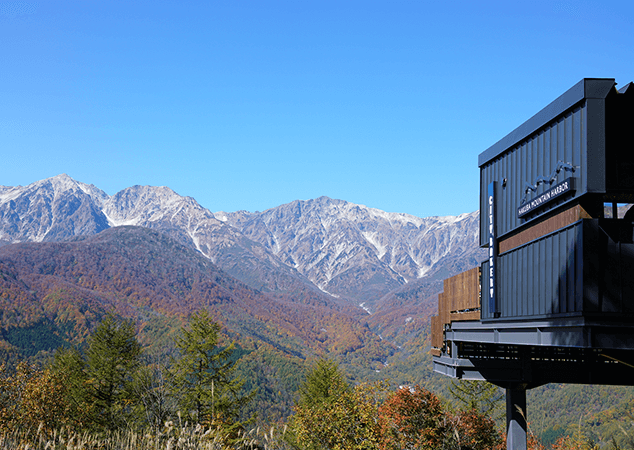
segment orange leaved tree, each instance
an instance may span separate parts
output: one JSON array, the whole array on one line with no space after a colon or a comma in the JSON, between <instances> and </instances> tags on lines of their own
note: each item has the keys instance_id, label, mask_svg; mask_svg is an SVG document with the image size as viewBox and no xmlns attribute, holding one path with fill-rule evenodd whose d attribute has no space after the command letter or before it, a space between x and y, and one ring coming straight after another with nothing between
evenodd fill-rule
<instances>
[{"instance_id":1,"label":"orange leaved tree","mask_svg":"<svg viewBox=\"0 0 634 450\"><path fill-rule=\"evenodd\" d=\"M403 387L390 395L379 409L379 421L381 432L381 450L434 449L440 448L447 433L450 424L442 409L440 401L434 394L418 386L413 388Z\"/></svg>"}]
</instances>

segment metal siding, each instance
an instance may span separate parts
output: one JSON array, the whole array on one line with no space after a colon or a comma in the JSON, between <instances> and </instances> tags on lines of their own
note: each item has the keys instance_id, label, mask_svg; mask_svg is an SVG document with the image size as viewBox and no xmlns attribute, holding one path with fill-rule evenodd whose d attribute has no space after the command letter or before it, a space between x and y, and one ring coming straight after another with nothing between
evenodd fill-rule
<instances>
[{"instance_id":1,"label":"metal siding","mask_svg":"<svg viewBox=\"0 0 634 450\"><path fill-rule=\"evenodd\" d=\"M603 278L605 289L603 293L602 312L617 312L621 311L621 301L620 297L621 289L621 277L620 248L619 243L607 238L607 243L605 247L606 255Z\"/></svg>"},{"instance_id":2,"label":"metal siding","mask_svg":"<svg viewBox=\"0 0 634 450\"><path fill-rule=\"evenodd\" d=\"M575 301L576 295L574 295L576 287L577 274L576 273L577 266L576 265L576 254L577 240L575 235L571 233L568 233L568 246L567 251L568 255L567 274L568 274L567 281L567 303L566 312L573 312L575 309Z\"/></svg>"},{"instance_id":3,"label":"metal siding","mask_svg":"<svg viewBox=\"0 0 634 450\"><path fill-rule=\"evenodd\" d=\"M515 310L513 312L516 317L522 314L522 305L528 301L528 287L530 283L528 271L528 247L523 247L517 256L518 260L518 269L520 273L520 281L518 293L514 293L515 297L518 299Z\"/></svg>"},{"instance_id":4,"label":"metal siding","mask_svg":"<svg viewBox=\"0 0 634 450\"><path fill-rule=\"evenodd\" d=\"M573 110L573 130L572 149L572 153L571 158L569 162L575 167L579 166L578 162L581 154L581 142L583 141L582 110L581 108L577 108ZM561 178L563 182L565 176ZM576 169L575 174L579 171Z\"/></svg>"},{"instance_id":5,"label":"metal siding","mask_svg":"<svg viewBox=\"0 0 634 450\"><path fill-rule=\"evenodd\" d=\"M584 247L584 235L585 231L583 225L583 223L591 222L587 220L582 222L582 224L579 228L580 231L575 235L576 239L575 252L575 292L574 301L575 311L584 311L583 293L585 281L583 270L584 266L584 260L589 257L588 251Z\"/></svg>"},{"instance_id":6,"label":"metal siding","mask_svg":"<svg viewBox=\"0 0 634 450\"><path fill-rule=\"evenodd\" d=\"M499 257L498 300L502 318L518 318L539 317L583 312L583 305L580 301L583 283L582 272L584 268L581 259L584 255L581 247L582 235L582 221L571 226L557 231L507 252ZM483 318L491 318L491 315L483 314Z\"/></svg>"},{"instance_id":7,"label":"metal siding","mask_svg":"<svg viewBox=\"0 0 634 450\"><path fill-rule=\"evenodd\" d=\"M550 246L551 240L547 239L540 242L539 259L539 285L540 291L539 300L537 307L538 314L546 314L546 305L547 289L549 285L547 278L546 268L547 260L546 254L553 255L547 251Z\"/></svg>"},{"instance_id":8,"label":"metal siding","mask_svg":"<svg viewBox=\"0 0 634 450\"><path fill-rule=\"evenodd\" d=\"M536 135L534 141L534 151L537 156L537 161L535 173L538 174L546 174L552 171L551 167L550 162L546 157L547 153L544 150L543 139L544 131L542 128Z\"/></svg>"},{"instance_id":9,"label":"metal siding","mask_svg":"<svg viewBox=\"0 0 634 450\"><path fill-rule=\"evenodd\" d=\"M587 180L588 178L587 174L589 169L588 166L588 145L587 134L588 136L587 111L585 107L580 109L581 121L581 129L583 138L580 143L580 153L575 160L575 164L578 168L579 166L578 185L576 189L582 192L588 192Z\"/></svg>"},{"instance_id":10,"label":"metal siding","mask_svg":"<svg viewBox=\"0 0 634 450\"><path fill-rule=\"evenodd\" d=\"M561 233L557 233L553 236L552 243L552 259L550 267L550 283L552 295L550 296L550 300L546 309L546 314L555 314L559 312L559 300L561 297L559 290L559 274L561 271L561 257L559 253L559 238Z\"/></svg>"},{"instance_id":11,"label":"metal siding","mask_svg":"<svg viewBox=\"0 0 634 450\"><path fill-rule=\"evenodd\" d=\"M534 184L538 177L547 177L552 174L559 162L569 163L576 167L574 174L563 170L556 177L556 182L560 182L570 176L575 177L575 197L585 193L587 167L584 167L585 136L584 129L585 106L581 106L567 112L552 123L546 124L532 135L485 165L481 167L481 187L484 191L490 182L498 180L500 187L497 192L498 210L496 214L498 236L503 236L526 222L517 218L517 211L524 193L526 183ZM550 187L545 184L540 184L536 193L530 193L529 198L541 194ZM554 207L570 200L566 199L553 202L550 207ZM486 210L485 198L481 198L481 214ZM483 217L481 221L481 234L486 230L486 222ZM507 186L503 189L500 182L507 177ZM481 235L481 245L486 245L486 238Z\"/></svg>"},{"instance_id":12,"label":"metal siding","mask_svg":"<svg viewBox=\"0 0 634 450\"><path fill-rule=\"evenodd\" d=\"M509 298L503 300L503 302L507 307L507 311L501 311L502 315L513 317L518 316L518 305L520 305L523 300L524 289L523 288L525 282L523 260L524 260L521 248L517 255L517 259L513 261L515 269L514 271L517 277L517 281L519 288L510 294ZM503 282L507 282L507 277L506 274L502 278ZM505 257L509 257L506 254Z\"/></svg>"},{"instance_id":13,"label":"metal siding","mask_svg":"<svg viewBox=\"0 0 634 450\"><path fill-rule=\"evenodd\" d=\"M512 199L508 183L508 178L513 172L513 167L512 154L507 154L504 158L504 167L502 177L507 179L507 186L503 189L504 209L507 210L513 208ZM504 223L504 229L509 229L512 225L509 218L507 214Z\"/></svg>"},{"instance_id":14,"label":"metal siding","mask_svg":"<svg viewBox=\"0 0 634 450\"><path fill-rule=\"evenodd\" d=\"M505 282L501 282L501 278L498 283L499 289L497 298L500 306L499 310L503 310L502 305L503 299L509 298L510 294L509 283ZM498 261L499 273L511 273L512 269L507 259L503 258L499 258Z\"/></svg>"},{"instance_id":15,"label":"metal siding","mask_svg":"<svg viewBox=\"0 0 634 450\"><path fill-rule=\"evenodd\" d=\"M568 233L565 229L559 236L559 248L560 268L558 276L559 295L559 299L557 307L557 313L562 313L566 312L567 298L567 282L568 252Z\"/></svg>"},{"instance_id":16,"label":"metal siding","mask_svg":"<svg viewBox=\"0 0 634 450\"><path fill-rule=\"evenodd\" d=\"M556 125L557 131L557 152L558 160L566 161L565 129L565 118L563 117L557 121Z\"/></svg>"},{"instance_id":17,"label":"metal siding","mask_svg":"<svg viewBox=\"0 0 634 450\"><path fill-rule=\"evenodd\" d=\"M587 155L587 188L589 192L605 192L605 175L606 171L605 160L605 115L604 100L588 99L586 103L587 105Z\"/></svg>"},{"instance_id":18,"label":"metal siding","mask_svg":"<svg viewBox=\"0 0 634 450\"><path fill-rule=\"evenodd\" d=\"M528 256L527 260L528 266L528 275L527 279L528 285L527 296L526 300L522 305L522 316L529 316L533 315L532 307L535 302L535 296L537 292L535 288L537 285L536 280L537 264L535 264L536 260L536 253L537 245L530 245L527 247L528 251Z\"/></svg>"},{"instance_id":19,"label":"metal siding","mask_svg":"<svg viewBox=\"0 0 634 450\"><path fill-rule=\"evenodd\" d=\"M553 145L553 126L549 125L546 129L544 135L544 148L550 150L544 155L548 155L551 157L548 159L549 163L549 167L555 167L557 163L556 152L556 145Z\"/></svg>"},{"instance_id":20,"label":"metal siding","mask_svg":"<svg viewBox=\"0 0 634 450\"><path fill-rule=\"evenodd\" d=\"M573 138L573 122L571 114L567 114L564 118L564 134L565 138L564 145L564 162L571 161L573 157Z\"/></svg>"},{"instance_id":21,"label":"metal siding","mask_svg":"<svg viewBox=\"0 0 634 450\"><path fill-rule=\"evenodd\" d=\"M522 164L521 154L518 152L514 152L511 154L514 161L513 170L508 176L512 179L514 174L520 173L521 162ZM521 191L522 187L516 182L510 182L509 184L511 187L509 191L509 197L513 199L521 198ZM513 226L510 224L509 229Z\"/></svg>"},{"instance_id":22,"label":"metal siding","mask_svg":"<svg viewBox=\"0 0 634 450\"><path fill-rule=\"evenodd\" d=\"M511 275L513 277L510 284L511 288L509 294L509 298L517 298L519 293L521 292L521 288L523 281L521 266L521 252L513 252L509 259L509 263L512 264L512 268Z\"/></svg>"},{"instance_id":23,"label":"metal siding","mask_svg":"<svg viewBox=\"0 0 634 450\"><path fill-rule=\"evenodd\" d=\"M634 278L634 266L630 264L623 264L624 273L622 281L623 309L625 313L634 313L634 284L631 279ZM623 261L627 261L631 262L634 261L634 244L629 243L621 244L621 249Z\"/></svg>"}]
</instances>

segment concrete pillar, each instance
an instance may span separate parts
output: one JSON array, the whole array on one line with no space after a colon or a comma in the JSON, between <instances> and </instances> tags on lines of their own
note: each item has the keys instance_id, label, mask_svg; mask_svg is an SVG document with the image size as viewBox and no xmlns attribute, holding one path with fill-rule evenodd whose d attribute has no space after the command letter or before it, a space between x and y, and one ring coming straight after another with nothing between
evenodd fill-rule
<instances>
[{"instance_id":1,"label":"concrete pillar","mask_svg":"<svg viewBox=\"0 0 634 450\"><path fill-rule=\"evenodd\" d=\"M512 385L506 388L506 411L507 433L507 450L527 450L527 433L526 410L526 385Z\"/></svg>"}]
</instances>

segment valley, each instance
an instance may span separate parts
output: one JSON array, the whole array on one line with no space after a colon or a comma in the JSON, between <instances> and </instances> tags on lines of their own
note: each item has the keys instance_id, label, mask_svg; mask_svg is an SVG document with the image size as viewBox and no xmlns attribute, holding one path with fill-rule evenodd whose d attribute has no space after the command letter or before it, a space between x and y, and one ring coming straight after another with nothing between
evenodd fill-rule
<instances>
[{"instance_id":1,"label":"valley","mask_svg":"<svg viewBox=\"0 0 634 450\"><path fill-rule=\"evenodd\" d=\"M237 341L242 355L238 369L250 388L259 390L253 405L263 421L279 421L290 415L304 371L320 356L337 360L353 382L387 380L394 386L420 384L449 399L448 381L432 373L429 352L429 317L436 312L437 294L442 291L442 279L478 265L486 256L478 246L478 212L452 217L421 218L401 213L390 213L326 197L297 201L261 212L210 212L190 197L183 197L166 187L134 186L110 196L96 187L60 175L22 187L0 187L0 353L3 361L47 361L59 346L84 345L89 334L109 312L135 320L141 345L160 359L171 353L174 334L196 310L206 309L221 325L224 342ZM570 386L547 386L531 393L540 403L529 408L529 413L542 420L541 431L555 435L580 420L555 407L548 398L570 398L587 387ZM631 389L625 389L616 396L599 401L595 395L583 394L594 399L586 420L632 402ZM562 424L558 430L543 424L543 417L557 418ZM575 412L588 406L582 402L574 406ZM588 387L591 392L602 392L600 388Z\"/></svg>"}]
</instances>

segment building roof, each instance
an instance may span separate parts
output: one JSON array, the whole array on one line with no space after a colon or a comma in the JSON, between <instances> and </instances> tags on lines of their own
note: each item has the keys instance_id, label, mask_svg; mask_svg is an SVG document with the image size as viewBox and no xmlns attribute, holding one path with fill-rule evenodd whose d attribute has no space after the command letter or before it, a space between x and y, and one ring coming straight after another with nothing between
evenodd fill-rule
<instances>
[{"instance_id":1,"label":"building roof","mask_svg":"<svg viewBox=\"0 0 634 450\"><path fill-rule=\"evenodd\" d=\"M481 167L493 159L533 133L546 124L584 100L589 99L604 99L616 84L614 78L584 78L540 111L495 144L490 147L479 155L477 164ZM621 90L626 90L631 83L629 83Z\"/></svg>"}]
</instances>

